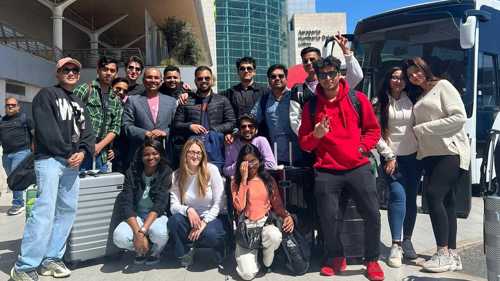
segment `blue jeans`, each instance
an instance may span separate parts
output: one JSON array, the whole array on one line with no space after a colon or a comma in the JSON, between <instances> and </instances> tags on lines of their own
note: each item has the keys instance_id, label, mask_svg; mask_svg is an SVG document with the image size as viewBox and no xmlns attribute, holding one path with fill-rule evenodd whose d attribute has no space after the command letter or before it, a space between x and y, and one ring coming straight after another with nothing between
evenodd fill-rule
<instances>
[{"instance_id":1,"label":"blue jeans","mask_svg":"<svg viewBox=\"0 0 500 281\"><path fill-rule=\"evenodd\" d=\"M26 149L17 152L8 154L4 154L2 157L2 163L7 176L32 152L28 149ZM13 196L12 205L15 206L24 206L24 204L23 191L13 191Z\"/></svg>"},{"instance_id":2,"label":"blue jeans","mask_svg":"<svg viewBox=\"0 0 500 281\"><path fill-rule=\"evenodd\" d=\"M85 171L94 169L93 168L93 161L94 157L91 155L87 153L85 153L85 157L80 167L80 171ZM95 168L101 172L107 172L108 168L108 167L107 163L103 163L101 156L103 153L107 153L107 150L103 150L99 155L95 157Z\"/></svg>"},{"instance_id":3,"label":"blue jeans","mask_svg":"<svg viewBox=\"0 0 500 281\"><path fill-rule=\"evenodd\" d=\"M389 185L390 191L388 210L388 217L391 234L393 241L401 241L403 238L410 239L412 235L416 219L417 211L416 201L420 167L415 153L410 155L400 156L397 157L397 167L395 173L391 176L385 175ZM404 232L404 237L402 237L402 232Z\"/></svg>"},{"instance_id":4,"label":"blue jeans","mask_svg":"<svg viewBox=\"0 0 500 281\"><path fill-rule=\"evenodd\" d=\"M62 259L65 251L66 242L75 218L77 207L80 180L78 170L67 167L66 159L60 158L46 158L48 159L35 160L35 169L38 191L38 196L32 210L32 215L27 221L24 230L20 253L17 261L15 265L16 270L21 271L30 271L35 269L43 262Z\"/></svg>"},{"instance_id":5,"label":"blue jeans","mask_svg":"<svg viewBox=\"0 0 500 281\"><path fill-rule=\"evenodd\" d=\"M189 248L193 246L193 242L188 240L188 236L191 230L191 226L187 217L178 213L170 217L168 221L168 229L170 233L170 236L174 243L174 253L177 258L184 256L189 250ZM206 227L201 234L199 238L196 242L196 247L203 247L215 249L219 259L222 259L224 250L224 246L225 232L222 220L217 218L208 223Z\"/></svg>"},{"instance_id":6,"label":"blue jeans","mask_svg":"<svg viewBox=\"0 0 500 281\"><path fill-rule=\"evenodd\" d=\"M167 243L168 239L167 223L168 219L167 216L160 216L152 223L149 229L148 234L149 239L153 245L151 249L152 255L159 256L161 252ZM128 250L133 251L135 250L133 242L134 234L132 229L126 221L122 221L113 232L113 240L115 245L119 248ZM142 217L142 218L138 216L136 219L141 228L146 217L147 216Z\"/></svg>"}]
</instances>

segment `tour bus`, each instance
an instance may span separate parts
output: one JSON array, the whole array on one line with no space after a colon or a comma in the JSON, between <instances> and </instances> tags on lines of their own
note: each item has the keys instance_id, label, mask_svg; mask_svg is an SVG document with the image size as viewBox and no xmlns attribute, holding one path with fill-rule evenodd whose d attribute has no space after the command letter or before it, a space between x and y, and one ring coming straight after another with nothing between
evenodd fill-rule
<instances>
[{"instance_id":1,"label":"tour bus","mask_svg":"<svg viewBox=\"0 0 500 281\"><path fill-rule=\"evenodd\" d=\"M436 1L393 10L361 20L356 25L352 47L364 71L365 77L360 87L371 97L375 96L385 73L392 67L401 65L402 60L417 56L424 58L437 76L448 79L459 91L464 102L467 115L466 129L471 145L471 166L469 183L478 186L487 180L487 161L482 161L488 158L489 134L500 107L500 12L500 0L456 0L454 1Z\"/></svg>"}]
</instances>

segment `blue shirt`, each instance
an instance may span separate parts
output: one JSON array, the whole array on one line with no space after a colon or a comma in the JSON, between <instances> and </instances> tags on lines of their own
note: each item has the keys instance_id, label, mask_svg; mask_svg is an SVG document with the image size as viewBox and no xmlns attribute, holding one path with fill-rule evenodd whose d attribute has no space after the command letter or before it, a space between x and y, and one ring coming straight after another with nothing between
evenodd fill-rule
<instances>
[{"instance_id":1,"label":"blue shirt","mask_svg":"<svg viewBox=\"0 0 500 281\"><path fill-rule=\"evenodd\" d=\"M292 160L295 161L301 154L296 136L293 132L290 126L290 117L289 112L291 92L287 89L279 101L274 96L270 90L264 96L268 93L269 95L265 107L265 111L264 115L260 104L262 97L257 101L251 113L256 119L258 123L265 121L269 131L269 135L271 142L271 147L274 152L274 143L277 143L277 157L279 162L290 162L289 144L291 141L292 149Z\"/></svg>"}]
</instances>

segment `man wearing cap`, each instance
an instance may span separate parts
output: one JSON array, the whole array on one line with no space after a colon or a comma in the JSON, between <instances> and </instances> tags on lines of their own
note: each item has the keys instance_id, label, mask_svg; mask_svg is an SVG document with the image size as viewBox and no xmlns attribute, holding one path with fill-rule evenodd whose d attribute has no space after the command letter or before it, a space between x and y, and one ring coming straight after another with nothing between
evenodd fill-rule
<instances>
[{"instance_id":1,"label":"man wearing cap","mask_svg":"<svg viewBox=\"0 0 500 281\"><path fill-rule=\"evenodd\" d=\"M41 89L33 100L32 106L35 135L35 169L38 192L38 197L26 222L19 256L10 274L13 281L38 280L37 267L42 276L67 277L71 273L62 261L65 249L65 244L74 221L76 212L79 189L79 168L86 154L94 155L95 137L84 110L84 104L72 91L79 79L81 66L77 60L67 57L58 61L56 68L56 77L58 85Z\"/></svg>"}]
</instances>

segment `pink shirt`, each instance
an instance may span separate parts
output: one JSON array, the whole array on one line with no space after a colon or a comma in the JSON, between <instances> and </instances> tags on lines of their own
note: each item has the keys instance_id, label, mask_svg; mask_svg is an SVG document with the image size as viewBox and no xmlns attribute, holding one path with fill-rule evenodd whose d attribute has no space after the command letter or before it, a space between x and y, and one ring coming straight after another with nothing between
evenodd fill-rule
<instances>
[{"instance_id":1,"label":"pink shirt","mask_svg":"<svg viewBox=\"0 0 500 281\"><path fill-rule=\"evenodd\" d=\"M153 97L148 97L147 99L150 110L154 121L156 123L158 113L159 109L159 95L157 95Z\"/></svg>"}]
</instances>

